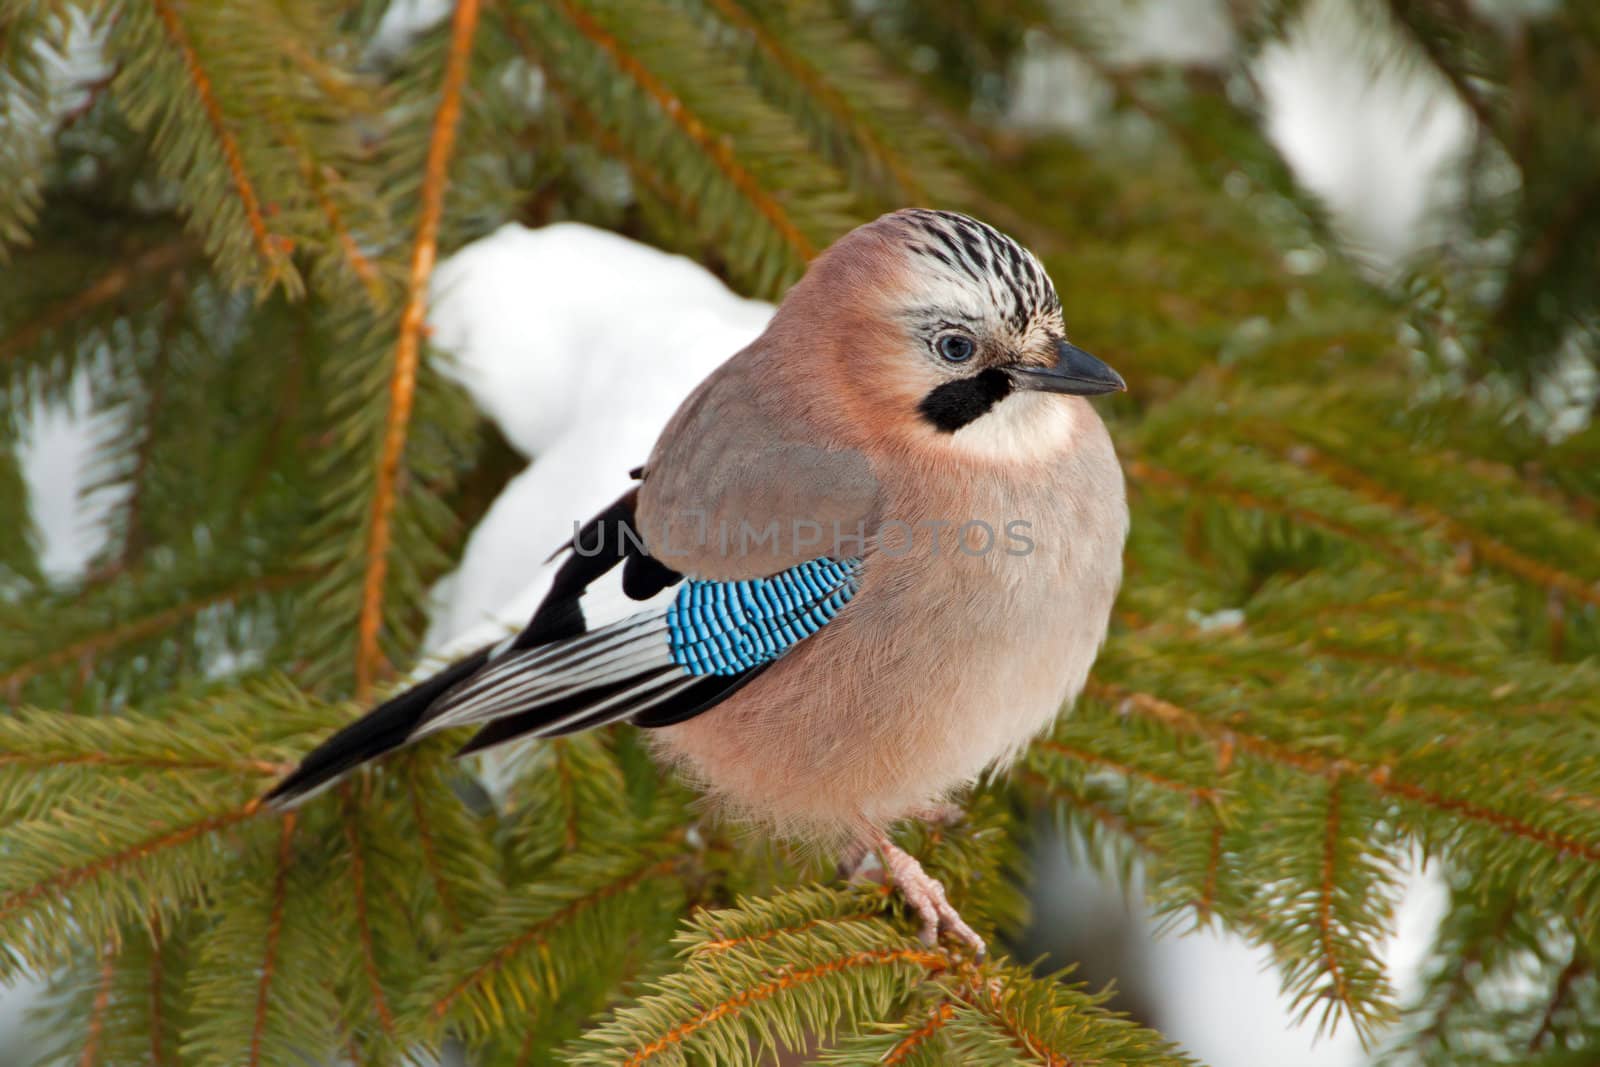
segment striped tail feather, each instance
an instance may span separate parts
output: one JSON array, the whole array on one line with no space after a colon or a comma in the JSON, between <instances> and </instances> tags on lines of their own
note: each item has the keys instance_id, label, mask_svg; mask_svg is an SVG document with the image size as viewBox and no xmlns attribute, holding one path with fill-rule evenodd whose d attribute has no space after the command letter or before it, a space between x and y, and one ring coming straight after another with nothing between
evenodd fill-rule
<instances>
[{"instance_id":1,"label":"striped tail feather","mask_svg":"<svg viewBox=\"0 0 1600 1067\"><path fill-rule=\"evenodd\" d=\"M666 620L661 614L642 613L579 638L504 655L442 695L416 730L419 737L452 727L486 723L510 714L542 707L548 709L550 729L560 729L575 712L559 714L550 705L595 693L618 682L677 674L669 657Z\"/></svg>"},{"instance_id":2,"label":"striped tail feather","mask_svg":"<svg viewBox=\"0 0 1600 1067\"><path fill-rule=\"evenodd\" d=\"M446 696L423 730L480 722L487 724L461 751L475 752L518 736L551 737L623 719L654 728L683 721L731 695L797 643L827 623L853 594L859 561L819 559L770 578L728 582L688 581L662 613L642 613L571 644L583 661L572 671L556 667L565 657L545 648L508 656Z\"/></svg>"},{"instance_id":3,"label":"striped tail feather","mask_svg":"<svg viewBox=\"0 0 1600 1067\"><path fill-rule=\"evenodd\" d=\"M267 797L283 804L301 797L356 766L410 742L452 727L479 726L460 754L476 752L516 738L557 736L625 719L650 728L684 721L725 699L831 620L855 593L861 560L817 559L769 577L742 581L685 580L669 603L584 633L522 647L515 640L477 653L395 697L320 746Z\"/></svg>"},{"instance_id":4,"label":"striped tail feather","mask_svg":"<svg viewBox=\"0 0 1600 1067\"><path fill-rule=\"evenodd\" d=\"M410 743L418 725L437 700L452 688L481 670L489 661L492 649L486 647L462 659L388 700L356 721L340 730L305 757L297 768L277 784L263 799L274 806L286 806L307 798L350 770Z\"/></svg>"}]
</instances>

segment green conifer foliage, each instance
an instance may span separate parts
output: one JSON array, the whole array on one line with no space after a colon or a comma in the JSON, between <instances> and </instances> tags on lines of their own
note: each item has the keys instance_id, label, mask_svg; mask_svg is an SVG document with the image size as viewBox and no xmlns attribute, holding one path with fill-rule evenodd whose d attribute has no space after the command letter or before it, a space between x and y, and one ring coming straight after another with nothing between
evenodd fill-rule
<instances>
[{"instance_id":1,"label":"green conifer foliage","mask_svg":"<svg viewBox=\"0 0 1600 1067\"><path fill-rule=\"evenodd\" d=\"M1112 879L1139 868L1152 899L1177 926L1219 923L1268 948L1294 1006L1312 1025L1354 1028L1392 1063L1591 1063L1600 1037L1600 424L1553 440L1528 389L1563 361L1595 364L1600 233L1600 13L1585 0L1505 16L1459 0L1361 0L1380 51L1447 84L1477 123L1446 237L1392 284L1362 274L1264 135L1248 61L1304 17L1300 3L1229 3L1240 51L1228 70L1119 65L1091 17L1042 4L725 0L460 0L448 18L394 49L370 46L383 6L373 0L0 0L0 980L44 976L54 987L28 1048L44 1063L181 1065L395 1063L447 1048L474 1064L766 1063L781 1050L821 1064L1186 1064L1186 1056L1073 982L1011 959L1031 828L1046 811L1086 839ZM748 295L778 298L820 248L853 225L907 202L968 210L1014 232L1047 260L1076 335L1126 373L1132 392L1106 408L1130 479L1134 526L1112 637L1075 712L967 799L964 822L904 837L1000 951L988 962L918 943L897 899L875 886L837 884L819 859L706 820L628 728L531 746L496 773L448 759L448 738L382 762L289 815L264 812L255 798L298 757L398 680L416 659L426 596L506 468L467 399L441 376L422 319L433 261L506 221L585 220L698 258ZM95 477L115 496L105 549L70 583L45 575L16 452L31 409L66 396L76 380L102 418ZM1079 140L1009 129L1001 119L1017 57L1040 43L1072 55L1104 83L1109 108ZM1401 865L1417 854L1445 873L1453 893L1417 998L1399 1001L1378 950L1393 925ZM58 57L86 47L104 60L82 85Z\"/></svg>"}]
</instances>

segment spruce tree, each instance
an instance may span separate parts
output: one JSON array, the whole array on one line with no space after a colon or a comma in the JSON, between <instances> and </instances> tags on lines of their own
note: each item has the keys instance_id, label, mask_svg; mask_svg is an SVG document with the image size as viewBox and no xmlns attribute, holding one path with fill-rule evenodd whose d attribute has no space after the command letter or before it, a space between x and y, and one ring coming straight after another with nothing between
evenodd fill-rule
<instances>
[{"instance_id":1,"label":"spruce tree","mask_svg":"<svg viewBox=\"0 0 1600 1067\"><path fill-rule=\"evenodd\" d=\"M1240 50L1225 70L1118 64L1090 14L1049 4L818 0L467 0L407 41L371 44L384 5L373 0L0 0L0 919L0 976L53 979L40 1062L183 1065L386 1063L451 1046L474 1064L755 1062L785 1047L825 1064L1180 1064L1186 1057L1062 975L922 944L891 895L838 882L813 858L698 820L691 793L653 766L637 733L622 728L534 746L497 794L443 742L393 757L290 815L263 812L256 798L303 753L396 682L415 661L427 591L512 465L431 352L423 321L434 260L505 221L585 220L696 257L745 293L775 299L834 236L886 209L916 203L966 210L1016 234L1050 266L1075 332L1126 374L1132 391L1109 410L1135 510L1125 591L1088 693L1016 767L973 791L962 824L905 838L987 934L1015 931L1030 828L1047 811L1090 841L1112 879L1140 866L1147 891L1177 926L1219 923L1271 949L1288 996L1317 1025L1354 1027L1393 1063L1580 1063L1600 1054L1600 426L1552 440L1534 392L1559 364L1600 363L1600 8L1580 0L1510 14L1462 0L1357 0L1386 56L1448 86L1477 124L1444 238L1400 280L1364 274L1265 137L1249 60L1303 17L1298 2L1229 3ZM121 491L104 552L70 585L44 576L15 452L24 413L77 379L120 430L97 444L99 480ZM1013 63L1039 42L1077 58L1111 93L1111 112L1078 139L1009 130L1000 120ZM1453 892L1417 1002L1399 1004L1375 949L1393 923L1398 864L1416 852L1446 872Z\"/></svg>"}]
</instances>

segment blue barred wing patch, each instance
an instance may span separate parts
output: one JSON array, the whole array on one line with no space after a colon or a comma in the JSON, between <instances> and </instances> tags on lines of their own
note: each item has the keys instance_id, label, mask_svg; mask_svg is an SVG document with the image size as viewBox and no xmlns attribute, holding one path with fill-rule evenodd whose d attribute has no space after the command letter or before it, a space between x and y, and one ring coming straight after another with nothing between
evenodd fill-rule
<instances>
[{"instance_id":1,"label":"blue barred wing patch","mask_svg":"<svg viewBox=\"0 0 1600 1067\"><path fill-rule=\"evenodd\" d=\"M861 558L838 560L820 558L792 567L769 578L727 582L699 580L686 580L666 614L671 660L691 675L735 675L776 659L831 620L855 594Z\"/></svg>"}]
</instances>

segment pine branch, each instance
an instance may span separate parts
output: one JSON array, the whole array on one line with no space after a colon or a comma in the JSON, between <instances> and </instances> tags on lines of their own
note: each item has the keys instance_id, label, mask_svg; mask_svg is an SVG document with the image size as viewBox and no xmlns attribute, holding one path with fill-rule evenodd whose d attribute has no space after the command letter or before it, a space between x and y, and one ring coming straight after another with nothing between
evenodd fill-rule
<instances>
[{"instance_id":1,"label":"pine branch","mask_svg":"<svg viewBox=\"0 0 1600 1067\"><path fill-rule=\"evenodd\" d=\"M657 829L630 844L613 840L602 847L571 854L550 869L538 883L530 884L478 918L474 928L454 943L428 980L417 989L409 1012L427 1018L433 1026L453 1018L481 1036L504 1024L509 1005L524 1013L537 1012L557 990L610 967L620 947L658 923L675 899L666 877L677 862L662 847L678 835ZM581 962L569 951L578 944L586 945Z\"/></svg>"},{"instance_id":2,"label":"pine branch","mask_svg":"<svg viewBox=\"0 0 1600 1067\"><path fill-rule=\"evenodd\" d=\"M99 980L89 1018L83 1050L79 1060L80 1067L91 1067L100 1061L100 1047L105 1025L105 1016L110 1004L116 959L115 953L109 949L101 949L102 958Z\"/></svg>"},{"instance_id":3,"label":"pine branch","mask_svg":"<svg viewBox=\"0 0 1600 1067\"><path fill-rule=\"evenodd\" d=\"M903 1062L921 1045L953 1032L958 1051L950 1062L979 1065L1033 1062L1056 1065L1098 1062L1179 1064L1185 1062L1158 1039L1100 1010L1097 999L1049 980L1041 981L1004 964L977 965L941 949L911 944L880 916L862 917L864 902L881 911L887 902L875 891L812 888L782 893L766 900L742 899L735 907L697 916L680 937L683 965L654 983L653 991L585 1036L574 1049L573 1063L641 1067L653 1063L680 1063L698 1057L735 1064L759 1062L761 1054L828 1043L840 1031L850 1035L822 1059L829 1063ZM872 1024L903 1019L890 1027Z\"/></svg>"},{"instance_id":4,"label":"pine branch","mask_svg":"<svg viewBox=\"0 0 1600 1067\"><path fill-rule=\"evenodd\" d=\"M1163 789L1178 793L1192 800L1214 802L1218 796L1217 791L1210 787L1194 785L1167 777L1157 772L1135 766L1046 737L1035 742L1034 749L1062 756L1089 766L1107 769L1126 777L1139 779Z\"/></svg>"},{"instance_id":5,"label":"pine branch","mask_svg":"<svg viewBox=\"0 0 1600 1067\"><path fill-rule=\"evenodd\" d=\"M615 812L629 810L628 780L606 735L597 733L548 740L528 753L505 797L512 853L528 872L537 872L560 855L607 838ZM655 810L664 814L670 805L662 803Z\"/></svg>"},{"instance_id":6,"label":"pine branch","mask_svg":"<svg viewBox=\"0 0 1600 1067\"><path fill-rule=\"evenodd\" d=\"M10 360L33 348L56 331L95 310L118 299L134 284L147 284L152 276L161 276L180 267L194 255L194 248L185 240L175 240L145 250L108 271L80 292L49 307L27 322L16 327L0 340L0 361Z\"/></svg>"},{"instance_id":7,"label":"pine branch","mask_svg":"<svg viewBox=\"0 0 1600 1067\"><path fill-rule=\"evenodd\" d=\"M350 784L346 782L339 786L341 817L350 856L350 887L361 948L362 967L370 991L371 1001L384 1034L392 1039L395 1032L395 1021L383 988L374 954L373 933L370 921L366 882L366 869L362 854L362 844L355 811L356 800Z\"/></svg>"},{"instance_id":8,"label":"pine branch","mask_svg":"<svg viewBox=\"0 0 1600 1067\"><path fill-rule=\"evenodd\" d=\"M287 589L304 582L311 576L303 571L249 576L225 584L217 583L211 591L200 593L129 618L111 615L111 627L74 635L64 644L57 644L49 650L25 651L15 654L0 675L0 689L15 696L29 683L66 667L93 663L98 657L166 634L211 608L233 604L263 594Z\"/></svg>"},{"instance_id":9,"label":"pine branch","mask_svg":"<svg viewBox=\"0 0 1600 1067\"><path fill-rule=\"evenodd\" d=\"M836 164L849 171L851 159L844 158L830 134L835 127L863 154L870 169L883 174L886 200L896 205L927 203L929 199L924 186L914 172L911 164L873 128L872 122L809 61L763 25L737 0L704 0L720 18L746 35L760 53L772 61L799 89L800 105L817 104L827 118L818 149L831 156ZM795 13L815 25L822 17L819 10ZM841 35L838 45L846 48L850 42ZM793 36L795 27L784 26Z\"/></svg>"},{"instance_id":10,"label":"pine branch","mask_svg":"<svg viewBox=\"0 0 1600 1067\"><path fill-rule=\"evenodd\" d=\"M782 994L835 975L861 969L907 963L931 970L941 969L947 961L939 954L923 950L901 948L858 952L826 960L812 966L790 969L780 976L723 999L671 1027L661 1037L638 1046L622 1061L625 1067L639 1067L654 1058L696 1037L699 1032Z\"/></svg>"},{"instance_id":11,"label":"pine branch","mask_svg":"<svg viewBox=\"0 0 1600 1067\"><path fill-rule=\"evenodd\" d=\"M382 620L396 482L412 410L428 287L436 254L437 235L460 107L460 95L471 55L478 14L478 0L464 0L456 6L451 25L451 45L429 144L419 217L390 381L390 403L368 523L365 572L355 665L356 692L367 694L383 662L378 641Z\"/></svg>"},{"instance_id":12,"label":"pine branch","mask_svg":"<svg viewBox=\"0 0 1600 1067\"><path fill-rule=\"evenodd\" d=\"M1346 813L1351 801L1345 796L1345 777L1336 775L1328 784L1321 816L1323 828L1314 897L1291 898L1289 907L1267 917L1259 934L1282 956L1288 950L1283 984L1293 992L1301 1021L1308 1017L1320 999L1324 1005L1316 1027L1319 1034L1329 1032L1342 1017L1351 1021L1364 1045L1371 1041L1376 1028L1394 1019L1393 993L1377 961L1377 948L1392 921L1393 875L1380 863L1372 841L1362 841L1362 830L1352 834ZM1291 832L1300 835L1319 814L1309 810L1305 822L1296 821ZM1295 951L1308 932L1313 937L1314 952Z\"/></svg>"},{"instance_id":13,"label":"pine branch","mask_svg":"<svg viewBox=\"0 0 1600 1067\"><path fill-rule=\"evenodd\" d=\"M951 1001L942 1001L930 1012L927 1021L894 1044L880 1061L886 1067L903 1063L929 1041L936 1038L956 1013L956 1007Z\"/></svg>"},{"instance_id":14,"label":"pine branch","mask_svg":"<svg viewBox=\"0 0 1600 1067\"><path fill-rule=\"evenodd\" d=\"M1131 481L1177 490L1203 498L1224 500L1238 507L1282 515L1300 524L1317 528L1358 543L1407 566L1417 566L1422 562L1409 548L1377 537L1352 525L1310 508L1299 507L1237 487L1219 479L1195 480L1181 473L1157 466L1143 459L1133 459L1128 464L1127 471Z\"/></svg>"},{"instance_id":15,"label":"pine branch","mask_svg":"<svg viewBox=\"0 0 1600 1067\"><path fill-rule=\"evenodd\" d=\"M1436 508L1386 488L1370 477L1311 448L1301 447L1294 456L1299 462L1371 501L1390 508L1400 514L1410 514L1421 522L1438 528L1447 538L1469 545L1476 554L1487 562L1529 582L1600 607L1600 577L1587 578L1566 572L1530 556Z\"/></svg>"},{"instance_id":16,"label":"pine branch","mask_svg":"<svg viewBox=\"0 0 1600 1067\"><path fill-rule=\"evenodd\" d=\"M292 762L276 762L254 759L224 760L197 758L110 755L96 752L59 756L45 754L0 751L0 767L16 767L35 773L46 770L73 767L98 767L157 772L186 771L209 771L270 776L282 775L295 766ZM27 726L26 712L21 712L17 723Z\"/></svg>"},{"instance_id":17,"label":"pine branch","mask_svg":"<svg viewBox=\"0 0 1600 1067\"><path fill-rule=\"evenodd\" d=\"M1489 36L1487 28L1480 23L1469 6L1451 3L1436 4L1417 0L1385 0L1385 6L1394 26L1399 28L1444 79L1458 99L1474 117L1481 132L1499 137L1502 125L1469 64L1463 62L1459 44L1473 36L1481 40ZM1455 39L1447 44L1445 34Z\"/></svg>"},{"instance_id":18,"label":"pine branch","mask_svg":"<svg viewBox=\"0 0 1600 1067\"><path fill-rule=\"evenodd\" d=\"M0 14L0 127L6 134L0 141L0 264L8 263L13 249L27 243L36 225L45 192L44 174L54 156L53 132L58 117L55 113L63 102L57 99L53 62L67 50L70 20L65 12L12 5Z\"/></svg>"},{"instance_id":19,"label":"pine branch","mask_svg":"<svg viewBox=\"0 0 1600 1067\"><path fill-rule=\"evenodd\" d=\"M1524 877L1490 883L1447 868L1453 896L1424 967L1424 985L1410 1013L1416 1027L1393 1047L1412 1062L1448 1065L1469 1049L1487 1062L1532 1063L1537 1054L1530 1045L1554 1003L1550 1034L1576 1035L1584 1030L1565 1027L1558 1000L1570 994L1592 1001L1595 985L1580 980L1564 989L1563 979L1586 935L1574 933L1565 915L1541 914L1521 891Z\"/></svg>"},{"instance_id":20,"label":"pine branch","mask_svg":"<svg viewBox=\"0 0 1600 1067\"><path fill-rule=\"evenodd\" d=\"M1088 690L1095 698L1150 717L1182 731L1211 739L1225 750L1237 749L1277 766L1330 781L1345 774L1358 777L1379 792L1437 812L1448 813L1469 822L1480 824L1560 856L1589 863L1600 861L1600 842L1542 827L1460 797L1440 794L1420 785L1395 780L1391 767L1326 756L1280 743L1234 726L1208 721L1179 706L1152 695L1092 681Z\"/></svg>"},{"instance_id":21,"label":"pine branch","mask_svg":"<svg viewBox=\"0 0 1600 1067\"><path fill-rule=\"evenodd\" d=\"M287 892L287 878L292 859L292 843L296 820L295 814L291 812L281 818L276 868L273 880L271 911L267 926L265 947L256 987L254 1020L250 1033L247 1067L256 1067L260 1062L266 1027L272 980L274 976Z\"/></svg>"},{"instance_id":22,"label":"pine branch","mask_svg":"<svg viewBox=\"0 0 1600 1067\"><path fill-rule=\"evenodd\" d=\"M356 238L351 232L342 211L330 193L330 187L341 187L346 179L330 166L319 166L304 140L288 121L278 120L272 125L279 140L292 150L299 165L301 177L335 238L344 263L363 287L375 308L383 308L389 292L378 267L361 248ZM304 57L304 49L296 42L291 45L291 54L303 65L309 63L309 57ZM320 76L321 67L317 65L319 83L326 85L327 79ZM332 86L332 90L337 93L340 87Z\"/></svg>"},{"instance_id":23,"label":"pine branch","mask_svg":"<svg viewBox=\"0 0 1600 1067\"><path fill-rule=\"evenodd\" d=\"M638 85L657 105L662 113L718 167L729 181L761 214L800 260L805 261L815 256L816 248L796 226L782 207L738 160L728 145L714 138L707 128L659 78L634 56L623 49L618 40L587 12L570 0L554 0L553 6L581 34L610 57L619 71Z\"/></svg>"},{"instance_id":24,"label":"pine branch","mask_svg":"<svg viewBox=\"0 0 1600 1067\"><path fill-rule=\"evenodd\" d=\"M95 478L83 491L85 497L121 489L115 509L105 522L108 541L105 551L92 563L89 581L99 583L138 564L151 540L147 505L153 456L161 429L171 421L165 408L171 391L171 366L180 331L187 325L189 295L181 272L171 276L167 297L160 310L151 356L139 383L139 396L120 404L118 414L125 420L126 430L112 433L99 447L91 468L96 471Z\"/></svg>"},{"instance_id":25,"label":"pine branch","mask_svg":"<svg viewBox=\"0 0 1600 1067\"><path fill-rule=\"evenodd\" d=\"M149 925L151 941L150 962L147 985L149 998L149 1062L152 1067L166 1067L168 1061L165 1045L167 1022L165 954L167 943L164 927L158 915L152 915Z\"/></svg>"},{"instance_id":26,"label":"pine branch","mask_svg":"<svg viewBox=\"0 0 1600 1067\"><path fill-rule=\"evenodd\" d=\"M1556 1017L1566 1007L1573 996L1575 985L1592 972L1592 964L1583 947L1579 945L1574 948L1568 961L1557 977L1553 992L1534 1032L1528 1043L1528 1053L1537 1053L1546 1040L1554 1035Z\"/></svg>"},{"instance_id":27,"label":"pine branch","mask_svg":"<svg viewBox=\"0 0 1600 1067\"><path fill-rule=\"evenodd\" d=\"M702 221L702 205L672 186L658 168L631 150L625 141L603 123L581 94L563 82L555 66L541 55L527 27L509 10L509 5L499 3L495 8L504 32L514 41L527 64L543 70L548 90L557 101L561 112L600 152L621 162L641 189L660 202L674 218L696 225Z\"/></svg>"},{"instance_id":28,"label":"pine branch","mask_svg":"<svg viewBox=\"0 0 1600 1067\"><path fill-rule=\"evenodd\" d=\"M1085 793L1069 788L1058 780L1024 767L1013 771L1014 778L1032 789L1069 822L1086 818L1102 829L1129 843L1148 857L1157 858L1165 855L1167 848L1153 839L1151 825L1136 823L1128 816L1094 799Z\"/></svg>"},{"instance_id":29,"label":"pine branch","mask_svg":"<svg viewBox=\"0 0 1600 1067\"><path fill-rule=\"evenodd\" d=\"M452 933L459 934L463 928L460 906L455 901L440 860L435 835L419 794L419 783L408 774L405 784L410 809L417 832L417 840L422 856L423 865L434 888L447 919Z\"/></svg>"},{"instance_id":30,"label":"pine branch","mask_svg":"<svg viewBox=\"0 0 1600 1067\"><path fill-rule=\"evenodd\" d=\"M10 600L21 599L36 593L44 580L38 553L39 531L26 504L31 491L25 477L18 450L6 440L5 427L0 419L0 507L12 514L12 521L0 527L0 603Z\"/></svg>"},{"instance_id":31,"label":"pine branch","mask_svg":"<svg viewBox=\"0 0 1600 1067\"><path fill-rule=\"evenodd\" d=\"M716 258L744 289L774 295L799 273L820 242L858 220L846 179L816 148L799 121L767 99L738 66L715 60L686 64L683 58L706 45L704 21L676 5L646 0L648 11L612 0L525 7L518 11L569 99L578 99L636 158L647 161L678 199L689 198L701 206L695 218L660 217L655 224L676 240L687 228L697 242L712 246Z\"/></svg>"},{"instance_id":32,"label":"pine branch","mask_svg":"<svg viewBox=\"0 0 1600 1067\"><path fill-rule=\"evenodd\" d=\"M203 885L216 877L225 859L204 846L205 839L255 818L259 805L254 799L231 806L180 804L177 816L162 830L151 835L149 814L133 817L82 804L65 805L46 820L12 824L5 832L10 854L7 872L0 879L0 929L6 932L5 953L0 962L8 976L25 969L42 970L63 956L62 934L110 940L121 922L145 916L154 895L163 914L171 914L198 895ZM152 794L129 789L128 795L147 804L143 811L161 810ZM170 799L162 807L173 809Z\"/></svg>"},{"instance_id":33,"label":"pine branch","mask_svg":"<svg viewBox=\"0 0 1600 1067\"><path fill-rule=\"evenodd\" d=\"M236 139L213 90L211 80L190 39L179 14L171 0L150 0L168 38L181 59L223 158L259 254L268 272L269 279L275 281L288 270L285 261L286 250L283 239L270 233L255 185L247 171Z\"/></svg>"},{"instance_id":34,"label":"pine branch","mask_svg":"<svg viewBox=\"0 0 1600 1067\"><path fill-rule=\"evenodd\" d=\"M23 910L44 897L66 891L127 865L137 863L166 850L184 845L197 838L253 817L257 812L257 804L252 802L177 827L166 833L139 841L129 847L76 867L69 867L40 880L14 888L0 899L0 922L14 921Z\"/></svg>"}]
</instances>

